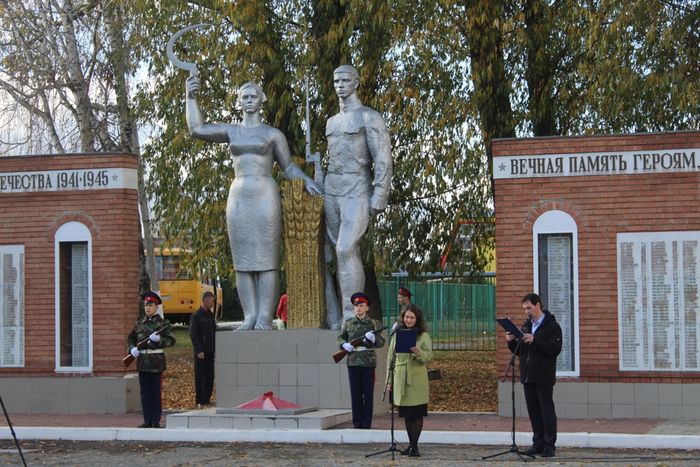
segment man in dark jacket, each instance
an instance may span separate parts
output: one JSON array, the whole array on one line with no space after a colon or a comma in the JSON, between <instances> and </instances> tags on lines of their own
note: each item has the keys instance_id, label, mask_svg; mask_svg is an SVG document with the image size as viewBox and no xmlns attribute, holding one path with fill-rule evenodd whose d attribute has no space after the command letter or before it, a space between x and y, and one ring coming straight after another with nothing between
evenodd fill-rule
<instances>
[{"instance_id":1,"label":"man in dark jacket","mask_svg":"<svg viewBox=\"0 0 700 467\"><path fill-rule=\"evenodd\" d=\"M533 432L533 445L524 453L528 455L539 454L543 457L554 457L557 432L557 419L553 399L556 370L556 359L562 348L562 331L554 316L548 311L542 309L540 297L533 292L522 298L522 308L528 317L522 329L523 335L519 341L512 333L505 334L510 351L519 356L520 375L529 416Z\"/></svg>"},{"instance_id":2,"label":"man in dark jacket","mask_svg":"<svg viewBox=\"0 0 700 467\"><path fill-rule=\"evenodd\" d=\"M192 344L194 355L195 388L197 408L201 409L210 404L214 381L214 372L216 325L214 310L215 298L212 292L207 291L203 294L200 308L190 318L189 334Z\"/></svg>"}]
</instances>

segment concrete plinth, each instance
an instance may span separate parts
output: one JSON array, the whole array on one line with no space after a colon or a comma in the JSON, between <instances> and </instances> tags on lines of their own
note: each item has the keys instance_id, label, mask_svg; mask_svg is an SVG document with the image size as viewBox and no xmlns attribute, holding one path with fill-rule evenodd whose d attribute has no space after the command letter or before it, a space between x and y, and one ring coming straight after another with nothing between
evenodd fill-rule
<instances>
[{"instance_id":1,"label":"concrete plinth","mask_svg":"<svg viewBox=\"0 0 700 467\"><path fill-rule=\"evenodd\" d=\"M695 420L700 418L700 384L624 383L596 382L557 382L554 388L554 400L558 418L563 419L609 419L632 418L683 420ZM499 382L499 416L509 416L512 410L511 399L511 382ZM527 416L527 411L521 383L516 381L515 390L516 413L520 416Z\"/></svg>"},{"instance_id":2,"label":"concrete plinth","mask_svg":"<svg viewBox=\"0 0 700 467\"><path fill-rule=\"evenodd\" d=\"M337 339L338 331L317 330L248 331L233 331L217 332L216 367L216 382L217 408L235 407L257 397L268 391L272 391L276 397L307 407L316 407L320 409L351 409L351 401L345 359L336 365L330 355L338 350ZM388 404L381 401L386 375L386 347L377 350L378 362L374 395L374 413L388 412Z\"/></svg>"},{"instance_id":3,"label":"concrete plinth","mask_svg":"<svg viewBox=\"0 0 700 467\"><path fill-rule=\"evenodd\" d=\"M121 377L0 377L0 393L9 412L19 414L39 413L44 414L99 414L122 413L140 409L139 389L137 375L131 374Z\"/></svg>"}]
</instances>

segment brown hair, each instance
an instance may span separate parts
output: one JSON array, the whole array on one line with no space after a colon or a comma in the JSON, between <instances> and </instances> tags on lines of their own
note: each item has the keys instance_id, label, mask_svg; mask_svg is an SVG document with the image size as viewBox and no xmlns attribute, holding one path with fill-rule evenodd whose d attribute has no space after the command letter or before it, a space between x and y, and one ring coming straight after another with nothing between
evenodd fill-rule
<instances>
[{"instance_id":1,"label":"brown hair","mask_svg":"<svg viewBox=\"0 0 700 467\"><path fill-rule=\"evenodd\" d=\"M411 311L416 317L416 324L413 326L416 330L418 335L421 335L422 333L427 331L427 325L423 317L423 313L420 308L416 305L412 303L407 306L401 313L399 319L405 323L404 318L405 313Z\"/></svg>"}]
</instances>

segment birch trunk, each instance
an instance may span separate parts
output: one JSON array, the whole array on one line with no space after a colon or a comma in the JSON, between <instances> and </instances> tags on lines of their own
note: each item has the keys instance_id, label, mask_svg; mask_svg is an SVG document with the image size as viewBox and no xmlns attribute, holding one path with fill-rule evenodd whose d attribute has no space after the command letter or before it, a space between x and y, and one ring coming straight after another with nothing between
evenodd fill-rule
<instances>
[{"instance_id":1,"label":"birch trunk","mask_svg":"<svg viewBox=\"0 0 700 467\"><path fill-rule=\"evenodd\" d=\"M140 277L148 277L150 281L150 290L159 291L159 284L155 265L154 248L147 194L145 188L143 160L141 156L137 122L129 105L129 99L127 81L128 69L127 54L123 34L124 29L123 18L123 12L120 5L113 3L106 9L104 18L109 34L112 64L114 69L116 98L120 125L120 145L124 151L136 155L139 161L137 181L138 185L138 198L145 248L147 253L144 262L144 255L140 253ZM146 270L146 260L149 264ZM151 271L150 275L145 271Z\"/></svg>"}]
</instances>

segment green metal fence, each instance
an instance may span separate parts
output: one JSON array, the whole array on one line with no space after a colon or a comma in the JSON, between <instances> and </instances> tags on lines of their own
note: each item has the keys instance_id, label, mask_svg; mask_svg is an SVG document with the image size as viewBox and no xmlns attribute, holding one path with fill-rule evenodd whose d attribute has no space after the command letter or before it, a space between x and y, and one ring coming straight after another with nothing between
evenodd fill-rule
<instances>
[{"instance_id":1,"label":"green metal fence","mask_svg":"<svg viewBox=\"0 0 700 467\"><path fill-rule=\"evenodd\" d=\"M421 308L427 321L434 349L445 350L462 350L479 351L494 350L496 329L495 312L495 284L471 284L448 282L442 279L417 282L399 281L398 277L378 281L385 324L390 326L398 316L399 308L397 301L398 289L400 285L407 287L413 293L412 302Z\"/></svg>"}]
</instances>

